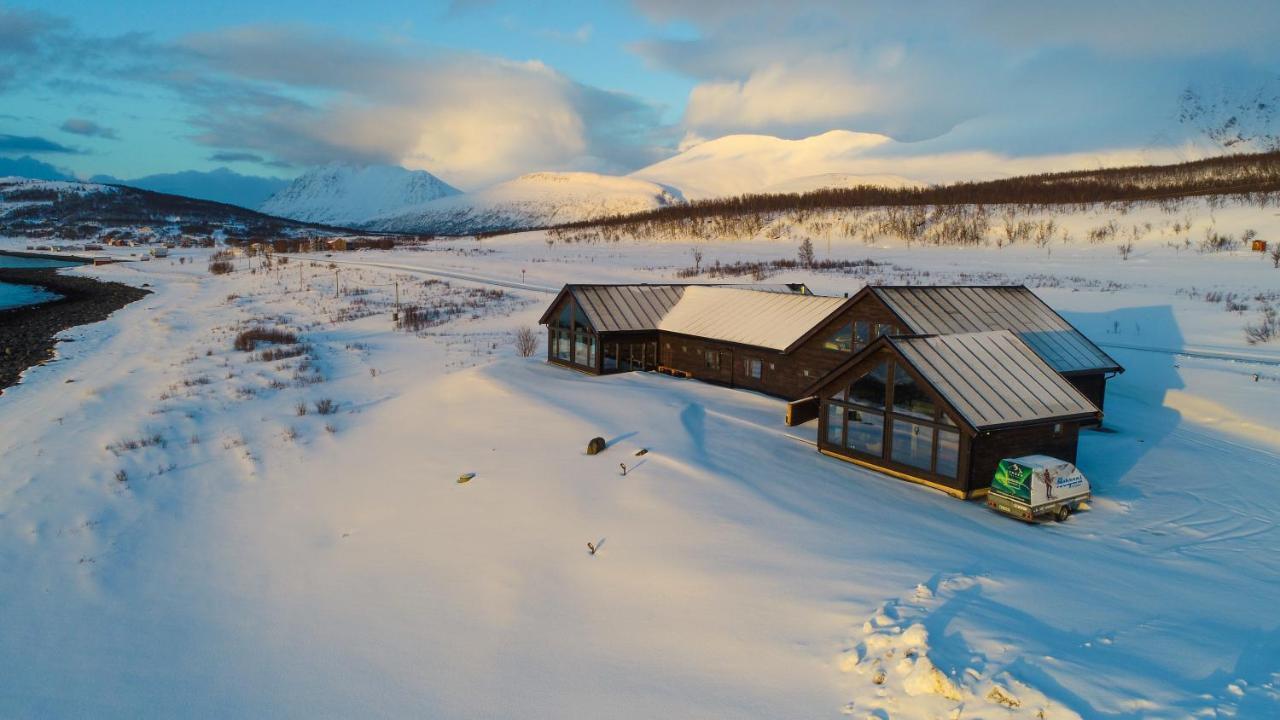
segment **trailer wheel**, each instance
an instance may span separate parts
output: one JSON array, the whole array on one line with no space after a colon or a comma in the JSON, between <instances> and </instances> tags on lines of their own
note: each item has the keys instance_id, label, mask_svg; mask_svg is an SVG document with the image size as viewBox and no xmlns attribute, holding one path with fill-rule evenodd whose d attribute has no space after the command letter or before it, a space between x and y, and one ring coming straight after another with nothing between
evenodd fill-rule
<instances>
[{"instance_id":1,"label":"trailer wheel","mask_svg":"<svg viewBox=\"0 0 1280 720\"><path fill-rule=\"evenodd\" d=\"M1069 506L1064 504L1058 507L1055 514L1055 518L1058 522L1062 522L1068 519L1070 512Z\"/></svg>"}]
</instances>

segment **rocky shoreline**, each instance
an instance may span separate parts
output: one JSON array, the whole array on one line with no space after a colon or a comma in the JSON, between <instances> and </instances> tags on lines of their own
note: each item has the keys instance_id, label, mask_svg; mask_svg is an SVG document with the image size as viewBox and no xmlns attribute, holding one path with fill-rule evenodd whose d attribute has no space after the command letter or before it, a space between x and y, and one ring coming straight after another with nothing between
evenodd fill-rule
<instances>
[{"instance_id":1,"label":"rocky shoreline","mask_svg":"<svg viewBox=\"0 0 1280 720\"><path fill-rule=\"evenodd\" d=\"M55 268L2 268L0 272L0 281L15 284L39 285L59 294L61 298L41 304L0 310L0 391L18 382L22 372L53 357L57 333L72 327L101 321L117 310L147 295L149 291L114 282L107 282L85 277L59 275Z\"/></svg>"}]
</instances>

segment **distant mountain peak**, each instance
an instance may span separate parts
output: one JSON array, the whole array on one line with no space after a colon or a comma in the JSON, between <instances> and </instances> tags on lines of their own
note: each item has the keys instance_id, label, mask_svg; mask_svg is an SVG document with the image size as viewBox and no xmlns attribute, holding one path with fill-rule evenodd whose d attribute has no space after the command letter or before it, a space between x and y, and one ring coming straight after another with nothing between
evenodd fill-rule
<instances>
[{"instance_id":1,"label":"distant mountain peak","mask_svg":"<svg viewBox=\"0 0 1280 720\"><path fill-rule=\"evenodd\" d=\"M437 199L459 194L458 190L428 172L389 165L367 165L348 162L333 162L309 170L263 203L259 209L267 214L304 221L347 226L359 226L373 218L384 216Z\"/></svg>"}]
</instances>

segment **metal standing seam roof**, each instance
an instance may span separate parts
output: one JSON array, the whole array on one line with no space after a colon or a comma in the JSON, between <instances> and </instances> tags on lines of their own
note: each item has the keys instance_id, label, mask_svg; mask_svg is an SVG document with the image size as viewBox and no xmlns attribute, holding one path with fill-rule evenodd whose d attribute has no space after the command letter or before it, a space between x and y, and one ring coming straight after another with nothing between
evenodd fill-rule
<instances>
[{"instance_id":1,"label":"metal standing seam roof","mask_svg":"<svg viewBox=\"0 0 1280 720\"><path fill-rule=\"evenodd\" d=\"M597 332L655 331L661 320L680 299L686 290L684 285L580 285L569 288Z\"/></svg>"},{"instance_id":2,"label":"metal standing seam roof","mask_svg":"<svg viewBox=\"0 0 1280 720\"><path fill-rule=\"evenodd\" d=\"M978 431L1029 422L1097 416L1100 411L1017 335L1007 330L944 335L888 337L886 341Z\"/></svg>"},{"instance_id":3,"label":"metal standing seam roof","mask_svg":"<svg viewBox=\"0 0 1280 720\"><path fill-rule=\"evenodd\" d=\"M738 288L694 285L686 288L682 297L658 324L659 330L721 341L785 351L795 342L848 302L848 298L760 291Z\"/></svg>"},{"instance_id":4,"label":"metal standing seam roof","mask_svg":"<svg viewBox=\"0 0 1280 720\"><path fill-rule=\"evenodd\" d=\"M1055 370L1062 373L1086 371L1124 371L1121 366L1027 288L1023 286L872 286L871 290L916 333L934 335L1002 330L1013 331Z\"/></svg>"}]
</instances>

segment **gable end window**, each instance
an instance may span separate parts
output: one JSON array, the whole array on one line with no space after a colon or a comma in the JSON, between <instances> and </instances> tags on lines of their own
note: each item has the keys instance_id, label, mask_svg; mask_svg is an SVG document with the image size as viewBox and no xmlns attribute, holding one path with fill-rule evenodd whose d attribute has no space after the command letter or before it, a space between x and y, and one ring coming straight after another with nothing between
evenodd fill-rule
<instances>
[{"instance_id":1,"label":"gable end window","mask_svg":"<svg viewBox=\"0 0 1280 720\"><path fill-rule=\"evenodd\" d=\"M853 323L849 322L840 327L836 332L824 342L823 349L844 352L850 352L853 348L853 344L854 330Z\"/></svg>"}]
</instances>

